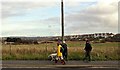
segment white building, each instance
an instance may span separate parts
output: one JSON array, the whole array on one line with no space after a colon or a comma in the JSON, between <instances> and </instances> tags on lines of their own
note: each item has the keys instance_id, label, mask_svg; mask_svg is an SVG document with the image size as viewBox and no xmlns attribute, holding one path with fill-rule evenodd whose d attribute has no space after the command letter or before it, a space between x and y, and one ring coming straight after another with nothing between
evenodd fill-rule
<instances>
[{"instance_id":1,"label":"white building","mask_svg":"<svg viewBox=\"0 0 120 70\"><path fill-rule=\"evenodd\" d=\"M101 37L107 38L108 37L113 37L115 35L112 33L95 33L94 36L94 38Z\"/></svg>"}]
</instances>

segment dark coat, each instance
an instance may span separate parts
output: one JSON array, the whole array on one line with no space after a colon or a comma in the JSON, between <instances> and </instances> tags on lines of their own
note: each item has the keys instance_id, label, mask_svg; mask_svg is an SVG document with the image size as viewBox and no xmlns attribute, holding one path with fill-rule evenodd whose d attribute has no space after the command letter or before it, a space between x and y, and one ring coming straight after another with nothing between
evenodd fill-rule
<instances>
[{"instance_id":1,"label":"dark coat","mask_svg":"<svg viewBox=\"0 0 120 70\"><path fill-rule=\"evenodd\" d=\"M92 49L92 48L90 43L86 43L85 46L84 50L87 51L91 51Z\"/></svg>"},{"instance_id":2,"label":"dark coat","mask_svg":"<svg viewBox=\"0 0 120 70\"><path fill-rule=\"evenodd\" d=\"M67 44L63 43L62 46L64 50L63 53L67 53Z\"/></svg>"}]
</instances>

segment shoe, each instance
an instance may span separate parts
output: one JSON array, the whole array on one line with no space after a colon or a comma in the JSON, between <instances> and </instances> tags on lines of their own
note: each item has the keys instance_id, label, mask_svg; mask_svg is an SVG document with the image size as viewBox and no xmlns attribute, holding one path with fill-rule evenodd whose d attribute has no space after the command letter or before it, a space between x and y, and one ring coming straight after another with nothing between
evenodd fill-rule
<instances>
[{"instance_id":1,"label":"shoe","mask_svg":"<svg viewBox=\"0 0 120 70\"><path fill-rule=\"evenodd\" d=\"M61 62L64 66L66 64L64 60L61 61Z\"/></svg>"},{"instance_id":2,"label":"shoe","mask_svg":"<svg viewBox=\"0 0 120 70\"><path fill-rule=\"evenodd\" d=\"M55 60L55 64L56 63L59 61Z\"/></svg>"}]
</instances>

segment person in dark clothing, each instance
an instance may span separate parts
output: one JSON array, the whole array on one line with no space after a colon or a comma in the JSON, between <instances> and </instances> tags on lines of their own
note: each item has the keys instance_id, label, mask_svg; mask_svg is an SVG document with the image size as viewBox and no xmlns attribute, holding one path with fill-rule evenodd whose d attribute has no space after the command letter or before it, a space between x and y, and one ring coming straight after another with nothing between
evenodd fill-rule
<instances>
[{"instance_id":1,"label":"person in dark clothing","mask_svg":"<svg viewBox=\"0 0 120 70\"><path fill-rule=\"evenodd\" d=\"M92 47L90 43L91 42L87 40L85 46L84 51L85 49L85 56L83 60L86 60L88 56L88 60L91 61L90 53L92 49Z\"/></svg>"},{"instance_id":2,"label":"person in dark clothing","mask_svg":"<svg viewBox=\"0 0 120 70\"><path fill-rule=\"evenodd\" d=\"M66 61L67 59L68 52L67 47L67 43L66 45L65 41L63 41L62 46L64 50L63 49L62 55L63 53L63 57Z\"/></svg>"}]
</instances>

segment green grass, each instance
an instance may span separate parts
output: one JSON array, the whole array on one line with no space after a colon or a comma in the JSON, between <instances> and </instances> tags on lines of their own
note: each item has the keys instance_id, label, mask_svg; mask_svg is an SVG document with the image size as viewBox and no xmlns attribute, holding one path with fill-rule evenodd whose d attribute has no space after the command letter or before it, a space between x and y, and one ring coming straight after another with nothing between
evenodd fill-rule
<instances>
[{"instance_id":1,"label":"green grass","mask_svg":"<svg viewBox=\"0 0 120 70\"><path fill-rule=\"evenodd\" d=\"M56 52L57 49L56 42L53 43L45 44L32 45L34 44L28 45L2 45L2 60L47 60L48 55L51 53ZM108 42L106 43L92 43L93 50L92 50L91 54L92 60L118 60L120 59L118 47L118 43L116 42ZM68 59L71 60L82 60L84 57L84 49L83 51L85 43L85 42L72 41L72 43L70 40L68 43L67 41L68 47ZM10 48L11 46L11 50Z\"/></svg>"}]
</instances>

